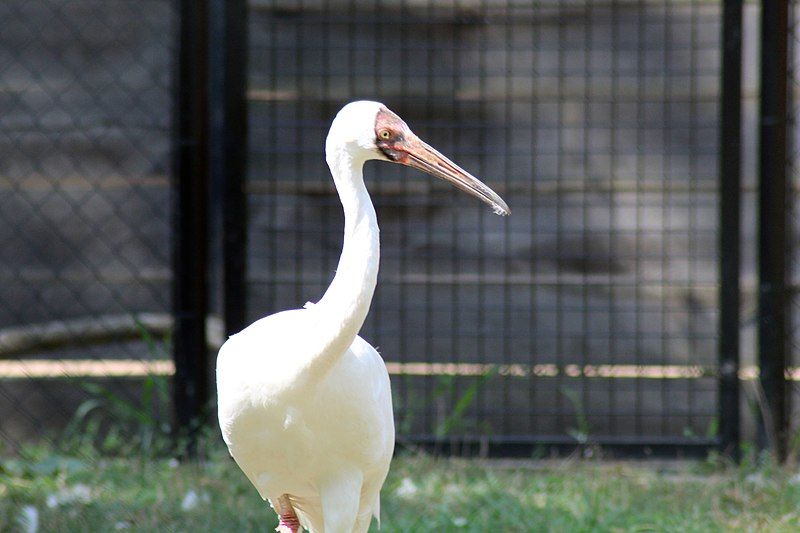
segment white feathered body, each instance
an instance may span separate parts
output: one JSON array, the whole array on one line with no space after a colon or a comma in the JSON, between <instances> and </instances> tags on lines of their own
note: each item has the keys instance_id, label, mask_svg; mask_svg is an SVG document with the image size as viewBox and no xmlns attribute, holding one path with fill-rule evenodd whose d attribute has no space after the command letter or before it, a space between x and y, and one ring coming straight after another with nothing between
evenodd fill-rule
<instances>
[{"instance_id":1,"label":"white feathered body","mask_svg":"<svg viewBox=\"0 0 800 533\"><path fill-rule=\"evenodd\" d=\"M328 369L318 382L310 383L307 375L310 353L304 351L304 343L298 343L298 332L315 324L313 308L282 312L262 319L228 340L220 351L217 367L219 418L223 436L234 459L262 496L278 510L278 499L286 493L304 526L314 532L324 532L323 497L334 499L348 493L360 494L353 531L366 531L373 516L379 517L379 492L387 474L394 445L394 431L389 377L384 363L376 350L360 337L356 337L344 354ZM331 504L325 508L329 513L355 504L351 501ZM327 523L336 523L336 517L328 516ZM304 331L311 338L314 331Z\"/></svg>"}]
</instances>

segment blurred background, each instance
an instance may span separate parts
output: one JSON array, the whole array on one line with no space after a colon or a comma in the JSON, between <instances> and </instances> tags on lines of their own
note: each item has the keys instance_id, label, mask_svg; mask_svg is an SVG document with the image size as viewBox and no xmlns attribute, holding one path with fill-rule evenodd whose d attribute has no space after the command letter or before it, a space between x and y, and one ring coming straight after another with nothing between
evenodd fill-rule
<instances>
[{"instance_id":1,"label":"blurred background","mask_svg":"<svg viewBox=\"0 0 800 533\"><path fill-rule=\"evenodd\" d=\"M741 84L723 86L723 3L716 1L555 1L249 1L244 13L211 11L211 39L195 41L204 21L192 8L161 0L5 0L0 6L0 335L0 443L9 454L31 440L57 440L104 401L111 421L145 420L159 428L170 426L181 380L175 381L173 305L188 254L175 229L192 216L181 199L185 168L173 157L180 142L181 102L208 100L208 194L204 202L208 253L200 249L188 269L207 274L208 350L179 361L212 375L216 350L227 328L319 298L333 275L341 249L343 218L323 155L326 130L339 107L354 99L379 99L405 119L415 132L498 191L513 209L506 219L440 182L393 165L370 163L365 171L382 232L382 261L378 287L362 336L379 348L391 373L399 441L465 454L550 455L579 447L588 453L694 455L736 443L719 428L733 428L754 441L759 413L776 406L757 380L759 270L758 225L761 21L759 4L745 4L741 40L734 39L729 64L742 66ZM795 183L793 98L783 99L788 142L774 160L787 174L777 181L784 204L763 204L785 218L785 285L778 287L790 326L797 266L791 196ZM725 282L742 303L734 311L735 352L720 350L720 295ZM245 123L231 127L229 84L239 68L244 74ZM241 156L244 210L231 209L229 155ZM720 237L728 229L742 271L722 280ZM721 195L741 184L740 222L721 218ZM720 128L724 93L741 107L741 131ZM726 177L719 166L724 140L741 144L741 163ZM238 216L244 262L224 250L231 218ZM778 73L795 95L795 32L791 18L787 67ZM782 366L791 365L797 327L786 327L776 357ZM188 95L179 66L192 64L197 92ZM223 276L246 272L238 285Z\"/></svg>"}]
</instances>

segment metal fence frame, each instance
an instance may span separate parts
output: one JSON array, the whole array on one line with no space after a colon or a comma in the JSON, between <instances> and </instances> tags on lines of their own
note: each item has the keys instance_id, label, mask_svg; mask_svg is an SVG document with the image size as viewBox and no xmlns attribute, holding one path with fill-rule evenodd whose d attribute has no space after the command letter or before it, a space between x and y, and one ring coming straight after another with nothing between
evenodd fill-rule
<instances>
[{"instance_id":1,"label":"metal fence frame","mask_svg":"<svg viewBox=\"0 0 800 533\"><path fill-rule=\"evenodd\" d=\"M740 445L740 385L739 381L740 353L740 334L741 216L742 203L741 186L741 109L742 59L742 1L726 1L723 6L722 50L722 84L720 128L719 199L720 262L719 329L719 370L720 451L738 459Z\"/></svg>"},{"instance_id":2,"label":"metal fence frame","mask_svg":"<svg viewBox=\"0 0 800 533\"><path fill-rule=\"evenodd\" d=\"M789 328L789 290L787 265L787 217L788 183L787 179L788 69L788 28L789 16L788 1L765 0L762 5L761 50L761 92L759 114L760 135L759 142L759 190L758 277L759 310L758 329L758 354L760 370L760 385L764 395L765 407L759 425L760 445L770 447L780 459L786 456L788 435L788 414L786 373L789 361L787 355Z\"/></svg>"}]
</instances>

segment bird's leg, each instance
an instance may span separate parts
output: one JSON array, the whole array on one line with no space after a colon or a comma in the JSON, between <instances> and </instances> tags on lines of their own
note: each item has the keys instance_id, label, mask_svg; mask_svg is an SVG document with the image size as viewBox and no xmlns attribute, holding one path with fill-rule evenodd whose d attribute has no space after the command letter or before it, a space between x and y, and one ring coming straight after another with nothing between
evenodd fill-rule
<instances>
[{"instance_id":1,"label":"bird's leg","mask_svg":"<svg viewBox=\"0 0 800 533\"><path fill-rule=\"evenodd\" d=\"M301 529L299 519L294 511L288 496L289 495L285 494L279 498L279 523L276 531L280 533L298 533Z\"/></svg>"}]
</instances>

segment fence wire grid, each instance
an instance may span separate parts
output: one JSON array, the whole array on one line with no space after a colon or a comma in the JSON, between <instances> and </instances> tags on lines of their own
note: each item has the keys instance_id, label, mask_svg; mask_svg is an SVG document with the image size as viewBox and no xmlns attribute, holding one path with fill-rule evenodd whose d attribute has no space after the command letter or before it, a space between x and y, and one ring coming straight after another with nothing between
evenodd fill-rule
<instances>
[{"instance_id":1,"label":"fence wire grid","mask_svg":"<svg viewBox=\"0 0 800 533\"><path fill-rule=\"evenodd\" d=\"M513 210L506 220L423 176L379 163L365 170L381 226L382 262L378 288L363 335L381 350L392 374L399 435L415 440L465 439L502 441L658 443L708 442L714 437L716 414L716 203L720 6L716 3L476 2L409 4L394 1L366 7L359 3L334 1L293 6L279 2L251 4L250 43L250 299L251 318L318 298L331 278L341 246L341 210L323 159L324 138L332 116L346 100L379 98L406 119L412 129L502 193Z\"/></svg>"},{"instance_id":2,"label":"fence wire grid","mask_svg":"<svg viewBox=\"0 0 800 533\"><path fill-rule=\"evenodd\" d=\"M248 5L247 306L250 320L318 299L333 276L342 245L342 213L324 158L324 139L333 116L346 101L378 99L402 116L416 133L502 194L514 213L506 219L442 183L393 165L369 162L365 173L381 227L382 260L378 286L362 335L380 350L391 373L399 440L422 443L558 445L585 444L688 448L716 445L718 425L718 176L722 3L714 1L435 1L251 0ZM171 127L178 11L171 1L9 0L0 4L0 103L0 244L0 439L12 448L63 429L95 383L136 402L146 376L172 374L168 352L153 347L142 331L168 332L171 326ZM745 195L743 251L743 366L754 366L755 205L758 7L745 6L743 152ZM216 279L213 310L224 296Z\"/></svg>"}]
</instances>

